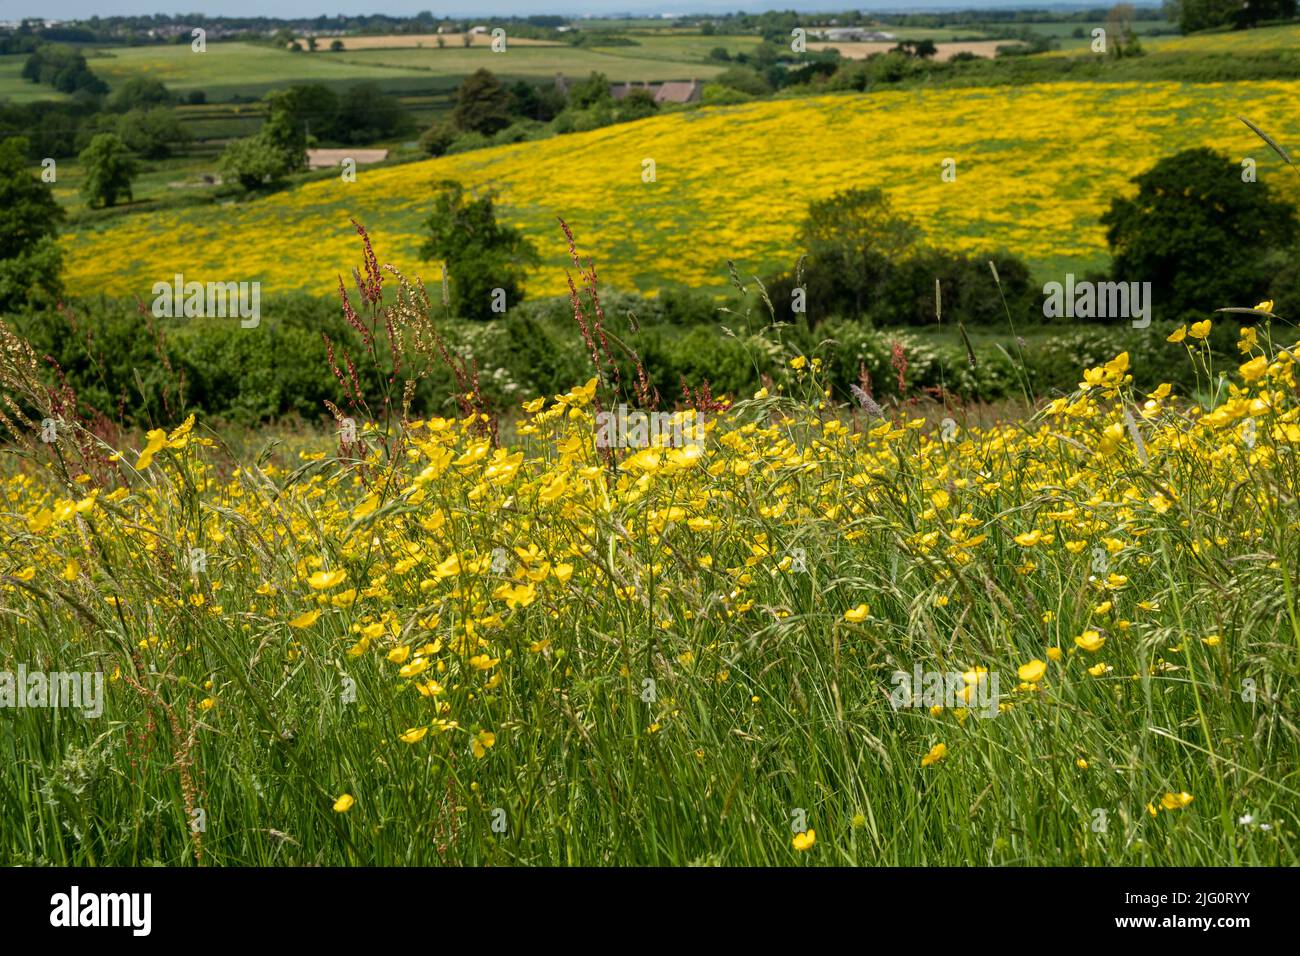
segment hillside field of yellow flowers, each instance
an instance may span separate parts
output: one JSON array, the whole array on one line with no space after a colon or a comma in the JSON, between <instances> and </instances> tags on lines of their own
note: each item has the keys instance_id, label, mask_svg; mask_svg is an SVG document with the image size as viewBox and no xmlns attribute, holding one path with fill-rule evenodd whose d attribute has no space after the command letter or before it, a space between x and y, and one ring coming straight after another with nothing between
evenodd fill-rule
<instances>
[{"instance_id":1,"label":"hillside field of yellow flowers","mask_svg":"<svg viewBox=\"0 0 1300 956\"><path fill-rule=\"evenodd\" d=\"M350 216L382 235L395 263L407 271L437 272L417 261L435 183L446 178L498 192L502 218L524 229L546 256L528 287L534 295L563 293L563 255L552 255L555 217L562 214L583 236L609 287L652 291L670 282L715 289L726 285L728 258L750 271L793 265L792 243L810 201L853 187L881 186L922 224L932 244L963 252L1007 250L1052 273L1104 266L1106 249L1099 217L1151 158L1204 144L1259 162L1259 174L1293 199L1300 195L1280 174L1281 162L1235 118L1244 113L1286 143L1299 135L1294 107L1300 84L1278 81L1222 84L1134 83L1067 83L970 89L924 89L786 99L673 113L584 133L482 150L393 167L359 170L354 183L333 176L252 202L164 209L78 222L64 236L69 291L148 297L153 284L182 273L200 281L262 281L264 295L296 290L330 294L351 242ZM941 178L945 159L956 161L955 182ZM645 160L654 160L654 182L644 182Z\"/></svg>"},{"instance_id":2,"label":"hillside field of yellow flowers","mask_svg":"<svg viewBox=\"0 0 1300 956\"><path fill-rule=\"evenodd\" d=\"M1300 400L1295 342L1270 305L1177 329L1166 344L1199 370L1210 404L1136 385L1127 352L1081 372L1077 388L1022 421L980 428L957 417L938 427L902 409L828 407L820 355L787 354L783 376L756 394L675 412L703 425L703 440L602 448L600 416L626 399L597 355L591 380L524 402L508 438L467 392L458 418L421 418L403 384L439 352L426 301L408 286L386 300L373 262L361 287L369 302L348 353L363 362L390 351L402 360L386 395L359 395L342 376L338 440L232 456L222 437L185 412L140 438L77 417L72 396L42 384L39 356L0 325L1 424L9 444L0 496L0 704L0 840L0 860L31 864L168 864L1295 865L1300 756L1300 533ZM1213 321L1242 324L1237 367L1211 368L1205 342ZM32 674L85 674L78 706L53 707Z\"/></svg>"}]
</instances>

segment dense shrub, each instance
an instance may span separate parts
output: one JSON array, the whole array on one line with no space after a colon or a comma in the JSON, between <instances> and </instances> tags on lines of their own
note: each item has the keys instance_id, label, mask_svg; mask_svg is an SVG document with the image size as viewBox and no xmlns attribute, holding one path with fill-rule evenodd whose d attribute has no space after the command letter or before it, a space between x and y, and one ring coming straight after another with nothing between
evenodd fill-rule
<instances>
[{"instance_id":1,"label":"dense shrub","mask_svg":"<svg viewBox=\"0 0 1300 956\"><path fill-rule=\"evenodd\" d=\"M106 103L108 111L124 113L137 109L148 109L172 105L175 98L161 81L151 77L134 76L125 80L116 87Z\"/></svg>"},{"instance_id":2,"label":"dense shrub","mask_svg":"<svg viewBox=\"0 0 1300 956\"><path fill-rule=\"evenodd\" d=\"M1100 365L1120 351L1128 351L1139 388L1149 390L1166 380L1188 395L1199 386L1182 351L1164 341L1171 328L1063 327L1058 334L1039 328L1026 340L983 332L973 368L958 339L926 330L874 326L870 321L836 318L810 330L806 325L767 325L716 312L718 303L699 293L675 291L651 298L609 291L601 296L611 348L629 395L637 363L614 340L637 354L664 408L680 403L683 383L692 390L708 384L714 395L747 398L765 383L785 384L792 377L788 362L795 353L819 357L835 399L854 402L849 386L865 384L881 405L944 391L970 401L1019 397L1024 387L1040 397L1069 392L1079 381L1080 368ZM382 347L378 368L365 360L335 300L293 296L262 300L262 324L247 330L231 319L154 319L133 303L98 299L63 314L44 312L10 317L41 355L49 355L48 374L53 384L57 369L86 405L145 427L174 419L185 409L246 426L287 417L326 422L325 400L343 403L340 387L328 364L323 334L330 336L341 364L343 348L351 348L359 377L371 395L381 391L390 370ZM475 369L487 406L510 416L526 398L560 393L593 375L590 357L577 330L567 296L522 303L497 322L439 320L439 327L451 352ZM413 408L416 415L456 413L451 372L436 358L416 392ZM1219 319L1210 340L1217 366L1241 360L1236 348L1238 322ZM688 320L703 309L704 320Z\"/></svg>"},{"instance_id":3,"label":"dense shrub","mask_svg":"<svg viewBox=\"0 0 1300 956\"><path fill-rule=\"evenodd\" d=\"M339 341L347 341L348 327L331 303L304 297L289 297L269 304L257 329L242 329L237 321L214 319L155 319L135 303L102 299L71 310L66 315L28 314L13 317L21 334L31 341L38 354L50 356L51 375L56 366L86 406L113 415L120 409L129 421L139 425L170 421L184 408L201 410L209 416L249 425L285 416L322 417L324 399L338 400L338 385L328 367L322 331ZM376 385L379 376L359 367L359 373Z\"/></svg>"},{"instance_id":4,"label":"dense shrub","mask_svg":"<svg viewBox=\"0 0 1300 956\"><path fill-rule=\"evenodd\" d=\"M1114 198L1102 219L1114 260L1113 277L1120 281L1151 281L1157 318L1180 319L1184 314L1205 308L1207 303L1251 302L1263 298L1277 269L1285 263L1297 230L1295 211L1288 203L1277 200L1266 182L1243 182L1239 165L1228 156L1200 146L1163 159L1132 180L1139 187L1136 196Z\"/></svg>"},{"instance_id":5,"label":"dense shrub","mask_svg":"<svg viewBox=\"0 0 1300 956\"><path fill-rule=\"evenodd\" d=\"M503 310L523 300L525 268L538 262L537 251L518 229L496 222L493 194L470 196L457 181L443 181L437 185L432 214L425 225L429 235L421 249L421 258L439 261L450 278L451 300L457 314L464 318L485 320L500 316Z\"/></svg>"},{"instance_id":6,"label":"dense shrub","mask_svg":"<svg viewBox=\"0 0 1300 956\"><path fill-rule=\"evenodd\" d=\"M880 189L851 189L811 203L796 243L805 253L794 269L769 278L767 286L778 320L814 326L832 317L868 318L880 325L918 325L936 322L935 280L941 285L944 315L970 323L1004 322L1009 311L1015 322L1042 317L1033 307L1036 292L1027 264L1010 254L964 255L924 245L920 227L909 216L895 211L886 195ZM997 281L989 262L997 266Z\"/></svg>"},{"instance_id":7,"label":"dense shrub","mask_svg":"<svg viewBox=\"0 0 1300 956\"><path fill-rule=\"evenodd\" d=\"M55 199L51 185L30 173L25 165L26 139L15 137L0 142L0 310L28 308L54 304L61 292L61 251L57 239L58 228L64 217L64 212Z\"/></svg>"},{"instance_id":8,"label":"dense shrub","mask_svg":"<svg viewBox=\"0 0 1300 956\"><path fill-rule=\"evenodd\" d=\"M71 94L81 92L98 96L107 92L108 86L91 71L82 52L72 47L61 44L41 44L31 52L22 69L22 78L52 86L61 92Z\"/></svg>"},{"instance_id":9,"label":"dense shrub","mask_svg":"<svg viewBox=\"0 0 1300 956\"><path fill-rule=\"evenodd\" d=\"M0 126L8 130L21 130L27 142L27 157L38 161L46 157L62 158L74 156L86 145L79 137L81 129L97 115L93 101L52 102L43 101L21 104L0 100Z\"/></svg>"},{"instance_id":10,"label":"dense shrub","mask_svg":"<svg viewBox=\"0 0 1300 956\"><path fill-rule=\"evenodd\" d=\"M391 138L406 131L408 127L408 120L396 98L384 93L377 83L367 82L350 86L340 98L334 136L337 140L351 144L363 144Z\"/></svg>"}]
</instances>

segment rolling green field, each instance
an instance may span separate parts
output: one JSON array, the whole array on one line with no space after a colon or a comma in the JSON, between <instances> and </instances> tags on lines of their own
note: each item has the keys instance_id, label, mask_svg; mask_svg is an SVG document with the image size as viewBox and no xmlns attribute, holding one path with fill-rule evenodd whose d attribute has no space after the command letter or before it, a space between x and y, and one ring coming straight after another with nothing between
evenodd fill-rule
<instances>
[{"instance_id":1,"label":"rolling green field","mask_svg":"<svg viewBox=\"0 0 1300 956\"><path fill-rule=\"evenodd\" d=\"M1223 53L1252 53L1268 50L1279 50L1292 51L1300 49L1300 23L1239 31L1220 31L1194 34L1190 36L1168 36L1154 37L1143 43L1160 52Z\"/></svg>"},{"instance_id":2,"label":"rolling green field","mask_svg":"<svg viewBox=\"0 0 1300 956\"><path fill-rule=\"evenodd\" d=\"M204 54L193 53L188 46L117 48L88 57L91 68L112 86L136 74L159 78L174 92L204 91L210 101L257 97L272 89L294 83L320 83L338 88L361 81L375 81L391 93L454 89L464 75L484 67L507 79L546 80L561 72L579 78L594 70L606 73L612 81L651 82L673 79L708 78L727 68L727 64L707 60L708 51L720 45L734 52L756 45L757 38L717 38L648 36L642 46L593 49L567 47L510 47L500 54L478 47L372 49L344 52L295 53L247 43L213 43ZM21 64L19 59L13 67L15 83Z\"/></svg>"},{"instance_id":3,"label":"rolling green field","mask_svg":"<svg viewBox=\"0 0 1300 956\"><path fill-rule=\"evenodd\" d=\"M379 81L388 90L427 88L432 85L428 71L373 64L351 63L352 55L294 53L265 46L234 42L209 44L205 53L199 54L182 45L112 48L87 57L90 68L112 86L134 76L146 75L160 80L176 93L204 90L210 100L226 100L237 96L257 98L272 89L295 83L317 82L334 86L342 86L362 81Z\"/></svg>"},{"instance_id":4,"label":"rolling green field","mask_svg":"<svg viewBox=\"0 0 1300 956\"><path fill-rule=\"evenodd\" d=\"M1267 51L1294 51L1300 49L1300 24L1294 24L1237 31L1200 33L1189 36L1169 35L1143 36L1143 23L1135 23L1134 27L1139 36L1144 51L1150 54L1162 53L1205 54L1252 54ZM1104 21L1086 26L1087 37L1073 38L1067 33L1060 37L1060 49L1046 55L1074 55L1090 52L1091 32L1094 26L1105 27Z\"/></svg>"},{"instance_id":5,"label":"rolling green field","mask_svg":"<svg viewBox=\"0 0 1300 956\"><path fill-rule=\"evenodd\" d=\"M431 77L453 85L463 76L479 68L487 68L502 78L538 80L552 79L557 72L572 77L586 77L591 71L604 72L611 81L647 82L710 77L727 68L728 64L706 61L702 55L685 61L668 56L669 48L661 46L654 49L655 56L643 56L638 46L595 49L559 47L517 47L500 54L478 49L372 49L341 54L350 68L361 70L382 70L421 71Z\"/></svg>"},{"instance_id":6,"label":"rolling green field","mask_svg":"<svg viewBox=\"0 0 1300 956\"><path fill-rule=\"evenodd\" d=\"M1038 35L1058 38L1063 41L1072 39L1075 29L1082 28L1085 34L1090 37L1092 29L1105 26L1105 17L1086 22L1062 21L1036 22L1023 25ZM1175 26L1166 20L1137 20L1132 23L1133 31L1144 38L1148 33L1174 30Z\"/></svg>"},{"instance_id":7,"label":"rolling green field","mask_svg":"<svg viewBox=\"0 0 1300 956\"><path fill-rule=\"evenodd\" d=\"M704 36L696 34L644 33L628 36L639 45L632 47L598 47L599 52L616 56L624 55L638 59L672 60L683 63L700 62L717 62L708 60L709 53L716 48L723 48L733 57L739 53L751 51L760 44L760 38L755 36Z\"/></svg>"},{"instance_id":8,"label":"rolling green field","mask_svg":"<svg viewBox=\"0 0 1300 956\"><path fill-rule=\"evenodd\" d=\"M0 100L6 99L21 103L39 100L63 100L67 98L65 94L61 93L49 86L30 82L21 76L21 71L27 58L25 54L0 56Z\"/></svg>"}]
</instances>

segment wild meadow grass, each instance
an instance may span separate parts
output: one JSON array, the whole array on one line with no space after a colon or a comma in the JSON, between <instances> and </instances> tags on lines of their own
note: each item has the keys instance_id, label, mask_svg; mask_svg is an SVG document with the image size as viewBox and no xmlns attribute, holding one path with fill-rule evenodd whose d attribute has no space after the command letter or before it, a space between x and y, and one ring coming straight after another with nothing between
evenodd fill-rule
<instances>
[{"instance_id":1,"label":"wild meadow grass","mask_svg":"<svg viewBox=\"0 0 1300 956\"><path fill-rule=\"evenodd\" d=\"M1263 302L1242 337L1240 368L1210 368L1206 321L1170 337L1201 370L1208 406L1137 384L1126 353L1083 373L1078 388L1017 422L985 424L896 407L830 405L818 355L794 355L773 385L740 402L688 395L677 422L704 421L705 442L598 448L598 416L621 401L652 405L651 383L620 381L601 323L594 274L584 274L574 310L596 369L589 383L525 403L506 439L477 397L472 366L443 348L421 288L399 280L395 297L370 257L351 343L330 343L340 387L337 440L230 445L184 412L140 441L78 414L75 396L42 383L39 358L5 328L0 350L8 443L0 506L0 670L103 672L107 697L99 718L68 708L0 706L0 861L27 864L1275 865L1296 863L1300 624L1296 603L1299 412L1294 354L1272 338L1281 323ZM441 359L462 375L459 417L425 419L404 403L405 385ZM898 673L954 674L957 701L899 691ZM385 396L361 395L350 369L370 360L397 367ZM991 717L974 706L992 685Z\"/></svg>"}]
</instances>

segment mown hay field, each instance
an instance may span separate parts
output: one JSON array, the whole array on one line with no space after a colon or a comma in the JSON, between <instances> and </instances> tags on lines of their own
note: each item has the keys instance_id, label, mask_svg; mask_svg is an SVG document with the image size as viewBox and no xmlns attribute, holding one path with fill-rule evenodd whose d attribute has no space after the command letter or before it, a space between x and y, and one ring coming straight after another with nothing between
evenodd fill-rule
<instances>
[{"instance_id":1,"label":"mown hay field","mask_svg":"<svg viewBox=\"0 0 1300 956\"><path fill-rule=\"evenodd\" d=\"M267 293L291 290L329 291L352 243L351 216L380 236L390 260L410 271L416 264L435 182L449 178L499 192L501 215L534 238L544 258L529 288L537 294L564 291L564 249L555 226L557 214L569 220L610 286L651 290L672 282L719 288L725 284L727 258L749 271L791 265L795 235L809 200L855 186L881 186L923 226L931 242L966 252L1006 248L1048 274L1106 265L1105 233L1098 221L1112 196L1129 191L1128 180L1160 157L1200 143L1258 161L1260 177L1291 197L1296 191L1278 160L1236 117L1244 113L1286 145L1300 135L1294 104L1300 84L1280 81L1224 84L1050 84L994 89L923 90L801 98L680 112L585 133L461 154L397 167L360 171L354 184L330 178L246 203L153 211L81 221L66 230L70 290L147 296L153 284L179 272L203 280L261 280ZM941 180L942 162L951 157L958 165L955 183ZM643 182L643 160L654 159L656 182Z\"/></svg>"}]
</instances>

